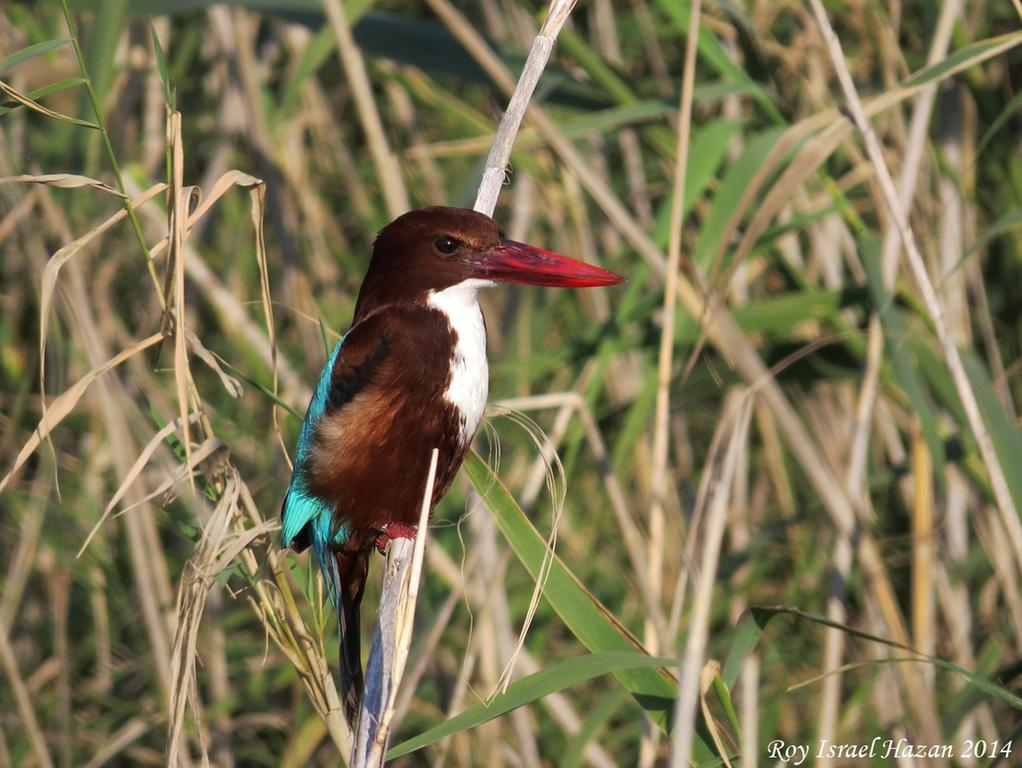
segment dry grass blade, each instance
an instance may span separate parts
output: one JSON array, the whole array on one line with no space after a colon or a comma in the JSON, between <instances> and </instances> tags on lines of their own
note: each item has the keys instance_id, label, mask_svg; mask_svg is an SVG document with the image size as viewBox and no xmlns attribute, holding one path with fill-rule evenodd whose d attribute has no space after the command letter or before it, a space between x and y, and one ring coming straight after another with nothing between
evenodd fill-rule
<instances>
[{"instance_id":1,"label":"dry grass blade","mask_svg":"<svg viewBox=\"0 0 1022 768\"><path fill-rule=\"evenodd\" d=\"M390 218L395 218L409 209L409 200L397 159L389 146L367 73L362 55L356 44L341 0L324 0L324 8L337 41L340 60L352 92L384 195L386 205Z\"/></svg>"},{"instance_id":2,"label":"dry grass blade","mask_svg":"<svg viewBox=\"0 0 1022 768\"><path fill-rule=\"evenodd\" d=\"M224 371L218 359L190 329L186 329L186 338L191 352L209 367L218 377L226 390L231 397L236 399L241 397L244 389L238 380Z\"/></svg>"},{"instance_id":3,"label":"dry grass blade","mask_svg":"<svg viewBox=\"0 0 1022 768\"><path fill-rule=\"evenodd\" d=\"M169 117L169 138L171 149L171 183L168 202L169 216L168 286L173 285L173 301L170 300L170 290L165 298L165 307L172 308L174 321L174 377L178 402L179 419L182 425L182 443L185 453L186 464L191 465L191 431L188 414L191 409L190 394L191 375L186 343L184 258L182 253L191 191L186 192L183 183L184 163L180 113L174 112Z\"/></svg>"},{"instance_id":4,"label":"dry grass blade","mask_svg":"<svg viewBox=\"0 0 1022 768\"><path fill-rule=\"evenodd\" d=\"M225 486L216 507L204 527L201 539L192 558L187 565L180 586L176 611L178 619L172 651L171 682L168 733L168 767L177 768L183 744L186 701L193 696L196 686L195 667L199 627L211 584L222 568L218 561L233 518L237 515L240 492L239 478L235 469L228 474Z\"/></svg>"},{"instance_id":5,"label":"dry grass blade","mask_svg":"<svg viewBox=\"0 0 1022 768\"><path fill-rule=\"evenodd\" d=\"M906 215L899 204L897 192L883 156L882 149L863 108L843 54L840 42L829 22L821 0L811 0L812 8L825 40L856 126L863 138L886 204L902 238L911 272L920 290L923 302L936 331L944 357L990 478L1002 521L1010 540L1017 563L1022 567L1022 525L992 440L984 421L971 384L965 371L959 351L945 319L944 308L931 280Z\"/></svg>"},{"instance_id":6,"label":"dry grass blade","mask_svg":"<svg viewBox=\"0 0 1022 768\"><path fill-rule=\"evenodd\" d=\"M700 697L700 680L705 654L715 576L740 449L746 440L752 411L752 398L747 394L736 394L731 399L730 415L724 423L731 422L732 433L709 506L702 553L695 582L696 595L682 665L682 673L675 708L674 731L675 736L671 762L672 768L683 768L689 765L695 729L695 719Z\"/></svg>"},{"instance_id":7,"label":"dry grass blade","mask_svg":"<svg viewBox=\"0 0 1022 768\"><path fill-rule=\"evenodd\" d=\"M77 558L81 556L112 511L134 483L164 440L180 428L181 423L180 419L175 419L166 425L153 436L138 457L112 498L108 503L100 519L96 522L77 553ZM193 413L188 417L193 422L199 418L199 413Z\"/></svg>"},{"instance_id":8,"label":"dry grass blade","mask_svg":"<svg viewBox=\"0 0 1022 768\"><path fill-rule=\"evenodd\" d=\"M226 447L220 439L213 437L204 441L193 449L190 461L182 463L174 469L170 476L151 491L120 510L114 517L121 517L143 505L167 495L173 487L187 480L196 470L215 455L226 453Z\"/></svg>"},{"instance_id":9,"label":"dry grass blade","mask_svg":"<svg viewBox=\"0 0 1022 768\"><path fill-rule=\"evenodd\" d=\"M82 768L101 768L151 729L151 725L142 718L133 718L126 723L113 734L108 742L98 749L91 758Z\"/></svg>"},{"instance_id":10,"label":"dry grass blade","mask_svg":"<svg viewBox=\"0 0 1022 768\"><path fill-rule=\"evenodd\" d=\"M11 468L0 481L0 493L7 486L13 476L40 444L51 432L75 407L91 384L100 376L142 351L157 344L162 338L162 334L155 334L132 345L98 367L91 370L52 402L49 409L37 425L32 435L19 452Z\"/></svg>"},{"instance_id":11,"label":"dry grass blade","mask_svg":"<svg viewBox=\"0 0 1022 768\"><path fill-rule=\"evenodd\" d=\"M120 191L96 179L80 175L59 173L61 174L54 174L30 175L26 174L15 176L0 178L0 185L11 183L31 183L47 185L62 188L74 188L89 187L123 198L124 196Z\"/></svg>"},{"instance_id":12,"label":"dry grass blade","mask_svg":"<svg viewBox=\"0 0 1022 768\"><path fill-rule=\"evenodd\" d=\"M567 493L567 484L563 466L552 441L545 434L540 426L525 414L515 410L497 405L492 410L520 426L530 439L538 452L537 461L541 464L547 492L551 501L552 511L551 528L546 540L544 554L518 636L506 657L503 670L487 698L491 700L497 695L505 692L513 678L515 666L522 651L529 631L539 606L556 553L557 539ZM498 454L495 465L499 467L499 438L494 431L494 449ZM474 496L470 502L473 508L480 499Z\"/></svg>"},{"instance_id":13,"label":"dry grass blade","mask_svg":"<svg viewBox=\"0 0 1022 768\"><path fill-rule=\"evenodd\" d=\"M122 209L85 234L59 249L48 261L42 275L40 291L40 320L39 343L40 391L42 395L42 407L44 418L46 414L45 381L45 369L47 334L54 293L61 268L87 245L102 235L127 216L126 210ZM166 184L155 184L131 202L136 209L168 188Z\"/></svg>"},{"instance_id":14,"label":"dry grass blade","mask_svg":"<svg viewBox=\"0 0 1022 768\"><path fill-rule=\"evenodd\" d=\"M666 278L663 305L663 317L658 358L656 407L654 419L653 460L650 475L650 492L651 498L649 540L648 546L649 558L648 571L659 599L662 588L662 579L665 539L665 497L668 475L667 469L670 409L670 389L676 324L675 320L678 276L682 241L682 216L692 114L697 42L702 2L696 0L692 4L689 27L686 37L685 65L680 96L680 116L678 126L678 149L675 167ZM662 627L651 652L667 651L671 646L672 639Z\"/></svg>"},{"instance_id":15,"label":"dry grass blade","mask_svg":"<svg viewBox=\"0 0 1022 768\"><path fill-rule=\"evenodd\" d=\"M77 125L94 129L99 129L99 126L95 123L68 116L50 109L16 90L0 79L0 93L3 93L15 101L45 116L55 120L73 125Z\"/></svg>"}]
</instances>

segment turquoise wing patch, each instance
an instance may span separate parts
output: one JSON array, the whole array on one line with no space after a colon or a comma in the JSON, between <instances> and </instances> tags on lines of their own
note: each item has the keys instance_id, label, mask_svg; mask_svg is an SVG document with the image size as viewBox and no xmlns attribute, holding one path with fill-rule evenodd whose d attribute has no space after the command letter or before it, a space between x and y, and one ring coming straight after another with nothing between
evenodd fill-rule
<instances>
[{"instance_id":1,"label":"turquoise wing patch","mask_svg":"<svg viewBox=\"0 0 1022 768\"><path fill-rule=\"evenodd\" d=\"M307 410L300 432L295 456L294 471L282 506L282 547L289 547L309 524L315 522L317 531L321 533L324 526L329 527L333 509L329 504L309 494L305 484L302 470L309 453L316 426L325 413L333 369L344 341L343 337L334 348L324 368Z\"/></svg>"}]
</instances>

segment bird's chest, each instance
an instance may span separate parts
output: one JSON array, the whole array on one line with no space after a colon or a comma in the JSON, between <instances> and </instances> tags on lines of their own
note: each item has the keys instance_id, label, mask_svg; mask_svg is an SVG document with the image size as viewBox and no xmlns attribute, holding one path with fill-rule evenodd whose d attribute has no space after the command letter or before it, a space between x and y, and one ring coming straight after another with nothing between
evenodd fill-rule
<instances>
[{"instance_id":1,"label":"bird's chest","mask_svg":"<svg viewBox=\"0 0 1022 768\"><path fill-rule=\"evenodd\" d=\"M455 408L458 415L460 438L464 446L472 440L484 413L488 394L488 367L486 353L486 327L474 288L459 285L452 288L434 293L429 298L429 306L443 316L449 327L452 343L448 360L449 372L442 395L443 400Z\"/></svg>"}]
</instances>

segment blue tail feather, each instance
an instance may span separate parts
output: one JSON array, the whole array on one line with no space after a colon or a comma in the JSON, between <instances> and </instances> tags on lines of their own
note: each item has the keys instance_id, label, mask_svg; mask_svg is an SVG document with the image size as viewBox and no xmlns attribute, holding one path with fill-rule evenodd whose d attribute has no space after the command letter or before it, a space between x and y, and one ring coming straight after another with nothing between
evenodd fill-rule
<instances>
[{"instance_id":1,"label":"blue tail feather","mask_svg":"<svg viewBox=\"0 0 1022 768\"><path fill-rule=\"evenodd\" d=\"M282 506L282 546L287 547L304 538L308 543L308 535L303 536L308 526L315 522L314 530L310 532L323 538L324 528L328 539L333 510L331 505L313 496L308 492L303 475L304 464L308 457L317 424L325 412L333 369L344 340L343 337L334 348L324 368L310 402L302 425L296 450L294 472ZM343 527L334 534L338 542L344 540L345 534ZM317 552L321 567L324 567L324 558Z\"/></svg>"}]
</instances>

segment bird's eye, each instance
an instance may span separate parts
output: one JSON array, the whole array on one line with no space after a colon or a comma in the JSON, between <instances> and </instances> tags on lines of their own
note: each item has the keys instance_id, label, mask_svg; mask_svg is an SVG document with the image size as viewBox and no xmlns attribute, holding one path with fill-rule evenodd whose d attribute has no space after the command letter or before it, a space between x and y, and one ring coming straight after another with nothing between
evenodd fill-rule
<instances>
[{"instance_id":1,"label":"bird's eye","mask_svg":"<svg viewBox=\"0 0 1022 768\"><path fill-rule=\"evenodd\" d=\"M460 243L455 239L449 236L442 236L435 241L434 246L439 253L448 256L452 255L458 250Z\"/></svg>"}]
</instances>

